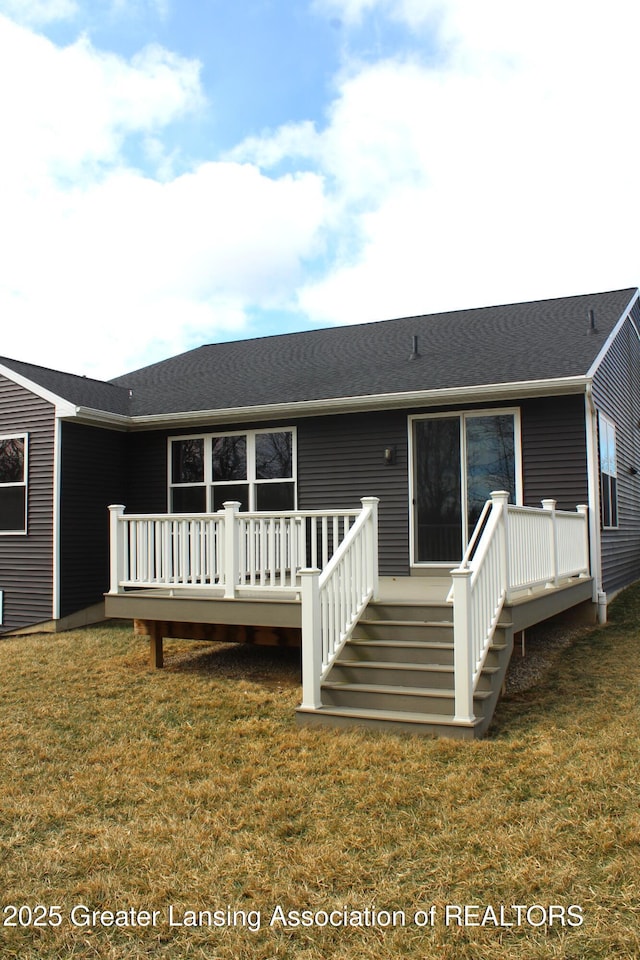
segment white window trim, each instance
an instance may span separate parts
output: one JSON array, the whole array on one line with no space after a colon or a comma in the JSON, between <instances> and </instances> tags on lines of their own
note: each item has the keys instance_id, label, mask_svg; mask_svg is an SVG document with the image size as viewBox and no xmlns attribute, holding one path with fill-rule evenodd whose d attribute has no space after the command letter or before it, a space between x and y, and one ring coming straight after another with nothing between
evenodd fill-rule
<instances>
[{"instance_id":1,"label":"white window trim","mask_svg":"<svg viewBox=\"0 0 640 960\"><path fill-rule=\"evenodd\" d=\"M249 430L241 429L228 431L202 432L168 437L167 470L167 510L171 513L171 493L173 489L199 488L204 487L206 499L206 513L212 513L211 492L213 487L236 486L247 483L249 494L249 512L256 512L256 488L262 485L292 483L294 490L294 510L297 510L297 432L294 426L253 429ZM256 474L256 437L261 434L273 434L275 433L289 433L292 437L292 477L283 478L257 479ZM230 436L245 436L247 441L247 478L242 480L214 481L212 474L212 440ZM171 444L175 441L189 440L204 439L204 480L196 483L172 484L172 451Z\"/></svg>"},{"instance_id":2,"label":"white window trim","mask_svg":"<svg viewBox=\"0 0 640 960\"><path fill-rule=\"evenodd\" d=\"M4 434L0 435L0 442L7 440L22 439L24 452L23 461L23 480L19 482L0 483L0 489L4 489L12 487L23 487L25 491L25 498L24 521L23 528L15 530L0 530L0 536L25 536L28 532L28 464L29 433L22 433Z\"/></svg>"},{"instance_id":3,"label":"white window trim","mask_svg":"<svg viewBox=\"0 0 640 960\"><path fill-rule=\"evenodd\" d=\"M598 411L598 453L601 508L601 521L603 530L614 530L619 528L618 492L617 487L618 476L617 463L618 458L617 439L617 430L615 422L602 411ZM615 513L616 523L604 524L604 508L602 492L602 480L603 476L616 480L615 505ZM612 466L612 470L604 468L602 455L603 443L603 434L607 435L606 446L608 450L609 442L608 436L611 432L613 439L613 447L614 463L607 466ZM612 514L611 484L609 490L609 510Z\"/></svg>"},{"instance_id":4,"label":"white window trim","mask_svg":"<svg viewBox=\"0 0 640 960\"><path fill-rule=\"evenodd\" d=\"M410 566L416 568L436 568L451 569L456 563L437 561L416 561L415 526L416 521L415 502L415 459L414 422L430 419L443 419L456 417L461 421L475 417L509 415L514 416L515 494L516 504L521 505L523 500L522 446L521 431L521 412L519 407L506 407L504 408L477 408L445 411L436 413L409 415L408 420L409 480L409 528ZM467 482L465 438L466 431L460 430L460 445L461 493L464 504L467 499Z\"/></svg>"}]
</instances>

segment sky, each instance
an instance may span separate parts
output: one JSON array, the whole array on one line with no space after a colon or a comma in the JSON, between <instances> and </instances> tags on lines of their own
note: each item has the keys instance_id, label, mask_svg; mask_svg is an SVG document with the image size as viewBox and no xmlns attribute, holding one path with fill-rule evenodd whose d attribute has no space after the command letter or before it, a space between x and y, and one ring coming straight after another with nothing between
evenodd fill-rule
<instances>
[{"instance_id":1,"label":"sky","mask_svg":"<svg viewBox=\"0 0 640 960\"><path fill-rule=\"evenodd\" d=\"M636 286L640 281L638 139L640 5L621 0L346 0L0 0L0 354L105 380L205 343L397 317Z\"/></svg>"}]
</instances>

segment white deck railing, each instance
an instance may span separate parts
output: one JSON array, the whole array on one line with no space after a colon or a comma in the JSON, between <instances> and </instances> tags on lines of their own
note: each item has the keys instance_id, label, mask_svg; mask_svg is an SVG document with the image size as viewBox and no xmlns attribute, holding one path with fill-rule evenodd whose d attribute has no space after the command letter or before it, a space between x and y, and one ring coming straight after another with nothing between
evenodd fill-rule
<instances>
[{"instance_id":1,"label":"white deck railing","mask_svg":"<svg viewBox=\"0 0 640 960\"><path fill-rule=\"evenodd\" d=\"M543 509L517 506L508 503L508 493L499 490L486 504L460 566L452 571L454 622L455 718L463 722L473 721L473 695L505 601L539 587L556 587L565 579L589 575L589 557L587 507L579 505L575 513L556 510L556 500L543 500Z\"/></svg>"},{"instance_id":2,"label":"white deck railing","mask_svg":"<svg viewBox=\"0 0 640 960\"><path fill-rule=\"evenodd\" d=\"M367 605L378 592L378 498L362 498L360 510L332 511L300 511L285 513L239 513L239 502L226 502L223 511L212 515L126 515L124 505L111 505L111 594L122 593L131 588L168 588L173 592L206 588L227 599L254 592L270 594L294 591L301 595L303 706L320 707L320 685Z\"/></svg>"},{"instance_id":3,"label":"white deck railing","mask_svg":"<svg viewBox=\"0 0 640 960\"><path fill-rule=\"evenodd\" d=\"M377 524L378 498L362 498L362 511L326 567L321 571L317 568L302 570L302 708L317 709L322 706L321 685L370 600L378 594L378 541Z\"/></svg>"},{"instance_id":4,"label":"white deck railing","mask_svg":"<svg viewBox=\"0 0 640 960\"><path fill-rule=\"evenodd\" d=\"M129 588L217 589L228 599L246 592L264 589L269 592L300 590L300 569L318 566L324 569L355 523L360 510L241 513L237 502L227 502L219 513L190 515L126 515L124 505L111 505L111 574L110 593L117 594Z\"/></svg>"}]
</instances>

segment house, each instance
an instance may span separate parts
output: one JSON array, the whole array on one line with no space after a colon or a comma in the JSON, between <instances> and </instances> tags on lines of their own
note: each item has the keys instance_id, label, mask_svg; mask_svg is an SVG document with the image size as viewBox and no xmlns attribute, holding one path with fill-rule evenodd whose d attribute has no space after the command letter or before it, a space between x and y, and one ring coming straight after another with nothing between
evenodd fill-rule
<instances>
[{"instance_id":1,"label":"house","mask_svg":"<svg viewBox=\"0 0 640 960\"><path fill-rule=\"evenodd\" d=\"M283 642L302 633L304 694L299 718L311 722L358 722L466 736L484 733L497 698L516 631L564 610L604 617L608 597L640 576L640 307L638 290L626 290L407 318L204 346L105 383L0 357L0 584L3 631L76 625L106 615L134 618L150 636L154 662L161 663L162 637L242 637Z\"/></svg>"}]
</instances>

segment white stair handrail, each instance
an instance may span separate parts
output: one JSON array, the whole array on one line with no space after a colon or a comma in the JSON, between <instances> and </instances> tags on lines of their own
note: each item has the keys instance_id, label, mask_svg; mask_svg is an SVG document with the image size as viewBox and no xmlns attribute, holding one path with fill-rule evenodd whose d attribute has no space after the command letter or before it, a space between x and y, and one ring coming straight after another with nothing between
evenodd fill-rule
<instances>
[{"instance_id":1,"label":"white stair handrail","mask_svg":"<svg viewBox=\"0 0 640 960\"><path fill-rule=\"evenodd\" d=\"M454 669L455 719L466 723L474 721L473 693L500 616L506 595L508 578L507 491L492 492L492 499L486 504L476 529L482 531L478 537L474 536L462 564L452 572L454 627Z\"/></svg>"},{"instance_id":2,"label":"white stair handrail","mask_svg":"<svg viewBox=\"0 0 640 960\"><path fill-rule=\"evenodd\" d=\"M378 497L362 498L362 511L329 563L322 571L316 568L302 570L302 675L303 697L301 706L304 710L321 708L321 685L370 600L378 595L378 536L377 531Z\"/></svg>"},{"instance_id":3,"label":"white stair handrail","mask_svg":"<svg viewBox=\"0 0 640 960\"><path fill-rule=\"evenodd\" d=\"M557 510L555 499L542 500L542 509L509 504L507 491L494 491L485 506L460 566L452 571L452 593L454 611L454 659L455 719L466 724L474 720L473 695L496 629L504 603L515 595L540 587L556 588L569 578L589 576L588 510L580 504L575 512Z\"/></svg>"}]
</instances>

